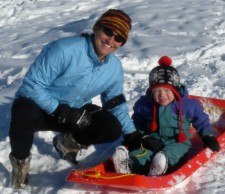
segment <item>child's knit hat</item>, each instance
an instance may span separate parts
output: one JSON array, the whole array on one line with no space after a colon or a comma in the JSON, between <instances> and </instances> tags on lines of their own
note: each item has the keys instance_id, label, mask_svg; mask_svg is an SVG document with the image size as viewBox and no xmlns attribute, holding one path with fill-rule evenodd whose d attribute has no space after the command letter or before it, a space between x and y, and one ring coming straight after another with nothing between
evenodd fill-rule
<instances>
[{"instance_id":1,"label":"child's knit hat","mask_svg":"<svg viewBox=\"0 0 225 194\"><path fill-rule=\"evenodd\" d=\"M179 107L180 127L180 131L178 137L178 142L183 142L186 140L186 136L182 131L182 104L181 97L179 92L181 84L180 83L180 78L178 72L175 68L171 66L172 62L171 58L168 57L168 56L164 56L159 59L158 64L159 62L159 66L153 68L149 75L149 88L150 90L156 87L165 87L170 89L174 94L176 98L179 102ZM156 105L154 102L153 113L153 120L151 123L150 128L153 133L157 130L156 113Z\"/></svg>"},{"instance_id":2,"label":"child's knit hat","mask_svg":"<svg viewBox=\"0 0 225 194\"><path fill-rule=\"evenodd\" d=\"M123 42L123 46L125 44L127 39L128 39L128 35L132 27L131 26L131 19L126 13L121 10L115 9L109 9L109 10L102 14L101 16L95 24L94 23L93 30L95 30L101 27L106 27L111 29L124 38L125 42Z\"/></svg>"},{"instance_id":3,"label":"child's knit hat","mask_svg":"<svg viewBox=\"0 0 225 194\"><path fill-rule=\"evenodd\" d=\"M172 61L168 56L164 56L160 58L158 62L159 64L160 65L154 68L153 68L149 75L149 83L151 88L158 86L163 86L168 88L172 90L172 91L177 90L174 92L179 92L180 86L180 78L178 72L175 68L171 66Z\"/></svg>"}]
</instances>

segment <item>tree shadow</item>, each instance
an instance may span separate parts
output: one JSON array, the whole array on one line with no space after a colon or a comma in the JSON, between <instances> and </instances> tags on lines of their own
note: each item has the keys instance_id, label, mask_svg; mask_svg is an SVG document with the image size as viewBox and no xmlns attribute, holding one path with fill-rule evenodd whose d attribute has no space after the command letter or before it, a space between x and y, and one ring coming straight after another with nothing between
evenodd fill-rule
<instances>
[{"instance_id":1,"label":"tree shadow","mask_svg":"<svg viewBox=\"0 0 225 194\"><path fill-rule=\"evenodd\" d=\"M65 175L66 175L72 170L72 166L71 169L69 166L69 168L55 172L50 172L48 171L42 172L35 174L30 174L30 178L29 183L30 181L30 186L33 187L33 192L36 193L40 193L43 191L43 187L48 188L49 192L47 193L52 194L57 193L57 191L63 187L63 184L65 184ZM41 188L40 186L41 184Z\"/></svg>"},{"instance_id":2,"label":"tree shadow","mask_svg":"<svg viewBox=\"0 0 225 194\"><path fill-rule=\"evenodd\" d=\"M0 141L4 141L8 136L9 129L9 125L11 117L11 109L12 103L2 103L0 106Z\"/></svg>"},{"instance_id":3,"label":"tree shadow","mask_svg":"<svg viewBox=\"0 0 225 194\"><path fill-rule=\"evenodd\" d=\"M4 187L5 187L9 186L10 182L10 175L8 170L0 161L0 182L1 184L0 185Z\"/></svg>"},{"instance_id":4,"label":"tree shadow","mask_svg":"<svg viewBox=\"0 0 225 194\"><path fill-rule=\"evenodd\" d=\"M59 27L54 28L51 30L57 30L65 32L80 34L81 33L85 30L91 30L94 24L99 16L97 13L95 13L88 16L89 17L84 17L80 19L69 23Z\"/></svg>"}]
</instances>

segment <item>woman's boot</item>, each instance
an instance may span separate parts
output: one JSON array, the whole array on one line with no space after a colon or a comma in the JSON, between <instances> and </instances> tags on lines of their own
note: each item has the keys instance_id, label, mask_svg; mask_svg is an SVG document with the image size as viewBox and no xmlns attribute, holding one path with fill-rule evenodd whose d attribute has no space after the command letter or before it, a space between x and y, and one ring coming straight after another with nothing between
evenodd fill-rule
<instances>
[{"instance_id":1,"label":"woman's boot","mask_svg":"<svg viewBox=\"0 0 225 194\"><path fill-rule=\"evenodd\" d=\"M10 162L12 166L12 187L16 189L23 188L27 185L28 181L30 165L31 157L31 155L30 155L26 158L24 160L20 160L16 158L12 155L10 154L9 156Z\"/></svg>"}]
</instances>

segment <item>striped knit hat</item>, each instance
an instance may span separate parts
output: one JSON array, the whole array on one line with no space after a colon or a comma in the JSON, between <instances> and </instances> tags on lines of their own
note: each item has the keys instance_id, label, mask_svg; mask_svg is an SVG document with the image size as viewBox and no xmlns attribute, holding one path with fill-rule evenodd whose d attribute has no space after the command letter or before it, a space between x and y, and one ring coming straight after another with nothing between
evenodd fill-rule
<instances>
[{"instance_id":1,"label":"striped knit hat","mask_svg":"<svg viewBox=\"0 0 225 194\"><path fill-rule=\"evenodd\" d=\"M129 31L131 30L131 18L125 13L121 10L113 9L109 9L109 10L102 14L102 15L98 20L93 27L93 31L103 26L111 29L124 38L125 42L122 43L123 46L126 42L126 41L128 38Z\"/></svg>"},{"instance_id":2,"label":"striped knit hat","mask_svg":"<svg viewBox=\"0 0 225 194\"><path fill-rule=\"evenodd\" d=\"M172 60L167 56L163 56L158 60L159 65L152 70L149 75L149 91L156 87L165 87L170 89L174 94L179 102L179 108L180 130L178 135L177 140L180 143L186 141L186 136L182 131L182 103L181 96L179 92L181 84L180 83L180 79L179 75L177 71L174 67L171 66ZM156 110L156 105L154 102L153 113L153 120L150 125L150 130L154 133L157 129Z\"/></svg>"}]
</instances>

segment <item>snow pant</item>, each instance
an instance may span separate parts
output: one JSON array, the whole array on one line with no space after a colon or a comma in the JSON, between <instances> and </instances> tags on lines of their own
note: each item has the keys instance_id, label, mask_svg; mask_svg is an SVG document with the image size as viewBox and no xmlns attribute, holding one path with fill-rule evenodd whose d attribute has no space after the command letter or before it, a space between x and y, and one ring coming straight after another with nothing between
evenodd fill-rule
<instances>
[{"instance_id":1,"label":"snow pant","mask_svg":"<svg viewBox=\"0 0 225 194\"><path fill-rule=\"evenodd\" d=\"M106 110L102 109L96 113L92 114L92 124L80 132L74 132L74 129L69 129L66 125L62 124L58 124L54 118L41 109L39 107L35 102L27 98L21 97L14 100L11 111L11 120L10 125L9 134L11 149L11 154L18 159L22 160L29 156L33 142L34 138L34 133L40 131L52 131L64 133L72 133L77 142L81 144L88 145L94 145L96 150L92 155L93 159L85 160L85 164L79 164L79 168L86 167L91 167L103 162L111 156L115 150L116 147L121 144L123 140L122 133L122 128L120 123L116 117ZM87 110L93 110L100 108L96 105L88 104L83 107Z\"/></svg>"},{"instance_id":2,"label":"snow pant","mask_svg":"<svg viewBox=\"0 0 225 194\"><path fill-rule=\"evenodd\" d=\"M129 156L131 160L133 172L137 174L140 174L147 175L149 171L151 162L153 158L156 153L153 153L151 150L140 148L129 153ZM159 151L162 151L164 153L168 160L168 164L169 168L172 168L179 163L188 152L191 146L192 145L188 142L180 143L175 142L175 139L173 143L166 144L164 148Z\"/></svg>"}]
</instances>

